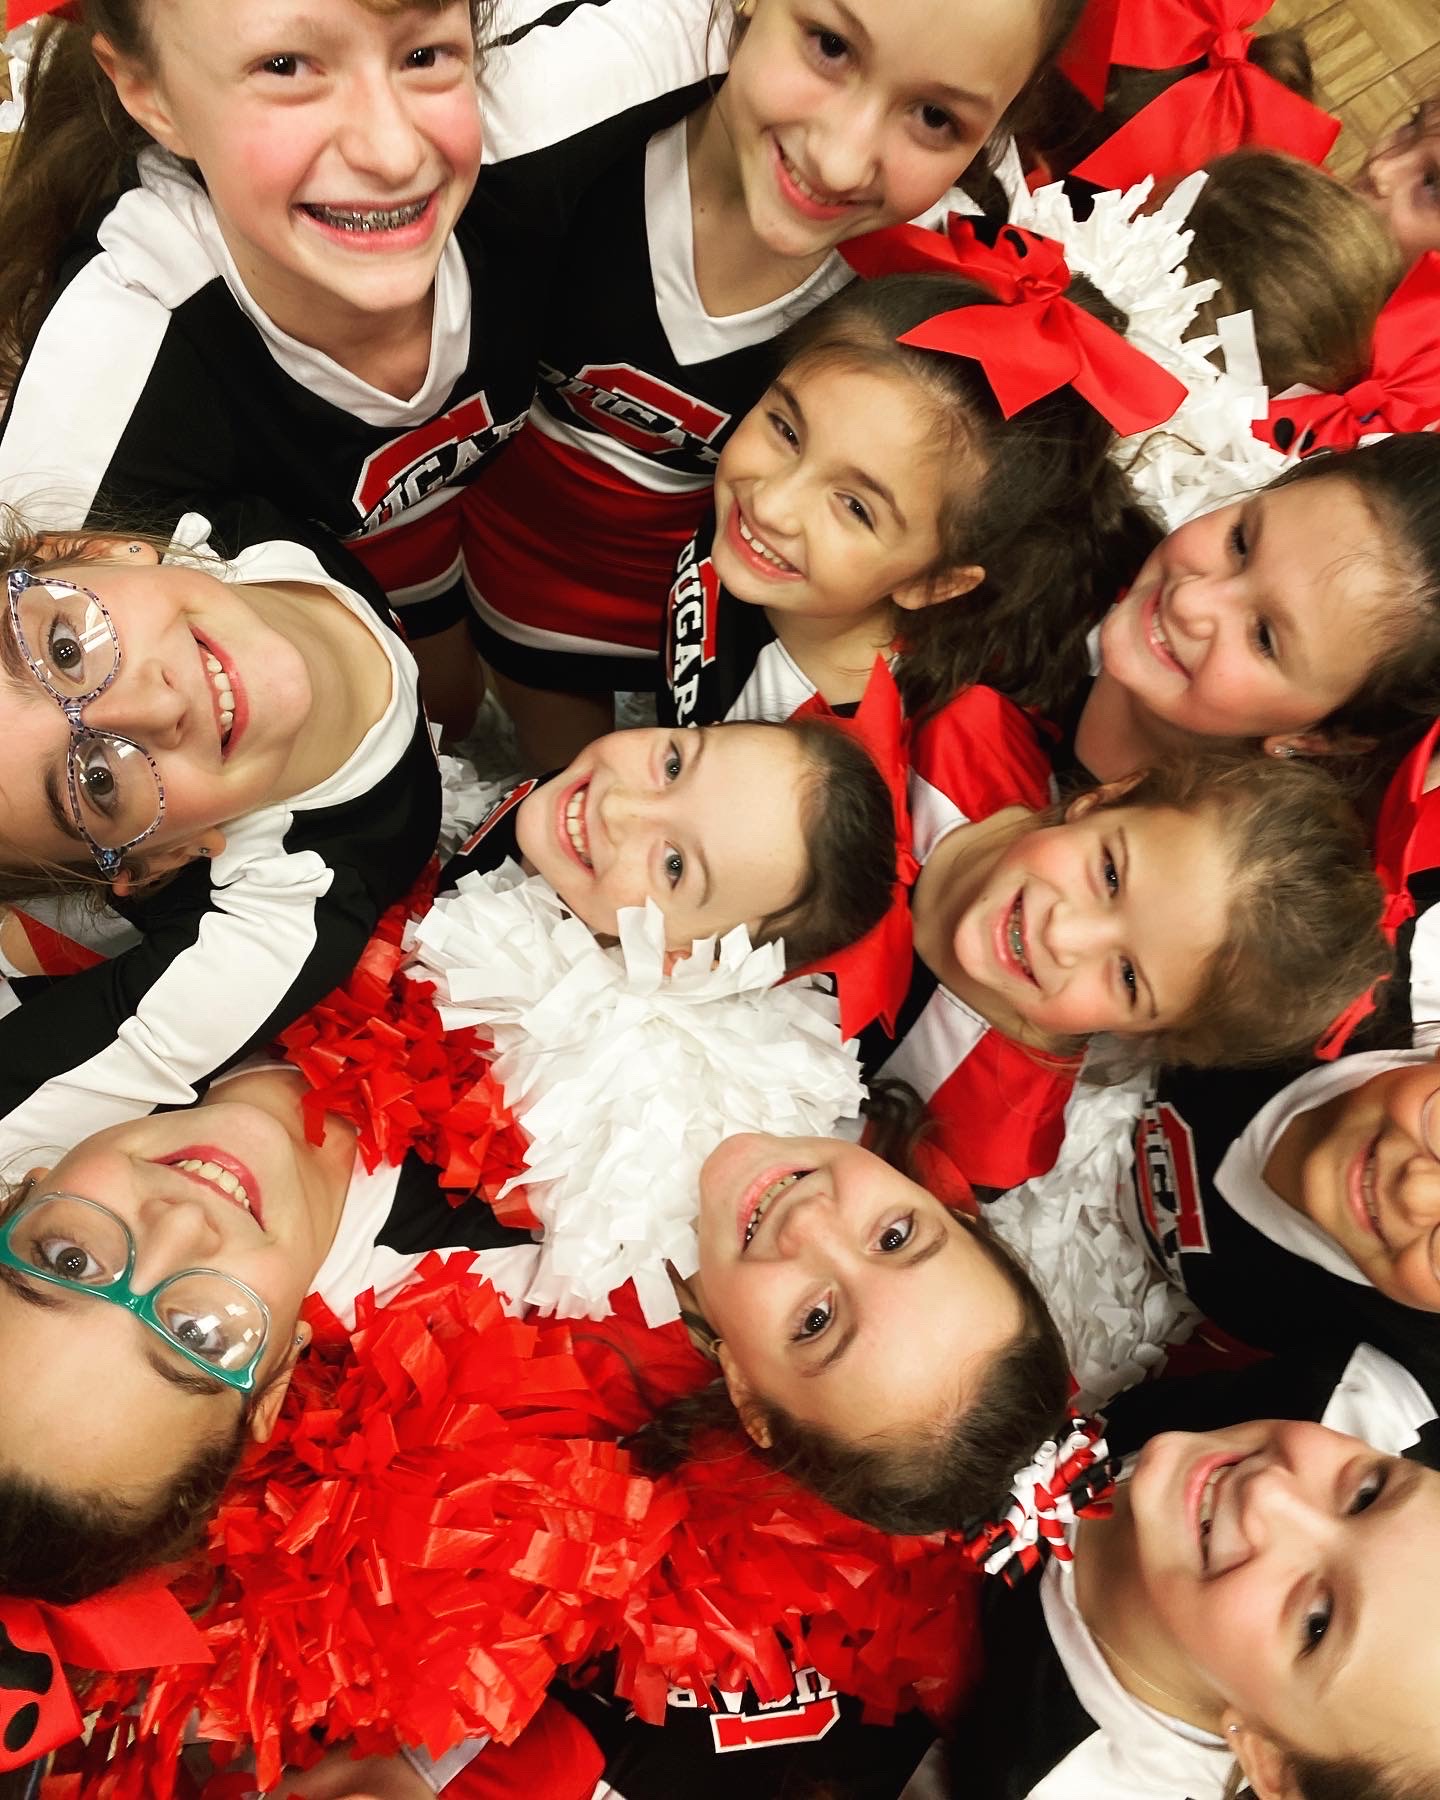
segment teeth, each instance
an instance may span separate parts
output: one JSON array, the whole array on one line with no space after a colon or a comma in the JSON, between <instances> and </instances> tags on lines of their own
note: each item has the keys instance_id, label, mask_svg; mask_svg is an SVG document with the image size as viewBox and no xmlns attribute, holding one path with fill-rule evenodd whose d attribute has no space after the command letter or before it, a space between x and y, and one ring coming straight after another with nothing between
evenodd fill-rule
<instances>
[{"instance_id":1,"label":"teeth","mask_svg":"<svg viewBox=\"0 0 1440 1800\"><path fill-rule=\"evenodd\" d=\"M565 825L572 847L586 868L593 868L593 863L590 854L584 817L585 803L588 792L588 783L577 791L568 801L565 813Z\"/></svg>"},{"instance_id":2,"label":"teeth","mask_svg":"<svg viewBox=\"0 0 1440 1800\"><path fill-rule=\"evenodd\" d=\"M403 206L387 209L349 209L310 204L303 205L301 209L314 218L342 231L360 233L394 230L416 222L425 212L430 196Z\"/></svg>"},{"instance_id":3,"label":"teeth","mask_svg":"<svg viewBox=\"0 0 1440 1800\"><path fill-rule=\"evenodd\" d=\"M1207 1543L1213 1526L1213 1514L1215 1491L1222 1470L1217 1469L1208 1479L1202 1493L1199 1511L1199 1521L1202 1544Z\"/></svg>"},{"instance_id":4,"label":"teeth","mask_svg":"<svg viewBox=\"0 0 1440 1800\"><path fill-rule=\"evenodd\" d=\"M1008 944L1012 955L1028 977L1032 972L1025 952L1021 920L1021 899L1018 895L1010 916L1008 928Z\"/></svg>"},{"instance_id":5,"label":"teeth","mask_svg":"<svg viewBox=\"0 0 1440 1800\"><path fill-rule=\"evenodd\" d=\"M794 566L784 560L750 530L745 521L743 514L738 514L738 529L743 541L766 560L779 569L786 572L794 572Z\"/></svg>"},{"instance_id":6,"label":"teeth","mask_svg":"<svg viewBox=\"0 0 1440 1800\"><path fill-rule=\"evenodd\" d=\"M745 1231L744 1244L749 1245L769 1205L780 1193L800 1179L804 1172L797 1171L780 1178L769 1187L761 1197L752 1214Z\"/></svg>"},{"instance_id":7,"label":"teeth","mask_svg":"<svg viewBox=\"0 0 1440 1800\"><path fill-rule=\"evenodd\" d=\"M217 697L219 708L222 746L228 739L234 718L234 697L229 678L218 658L208 652L205 657L206 668Z\"/></svg>"},{"instance_id":8,"label":"teeth","mask_svg":"<svg viewBox=\"0 0 1440 1800\"><path fill-rule=\"evenodd\" d=\"M234 1174L212 1161L187 1158L176 1162L173 1166L196 1175L216 1186L250 1211L250 1199L244 1186Z\"/></svg>"}]
</instances>

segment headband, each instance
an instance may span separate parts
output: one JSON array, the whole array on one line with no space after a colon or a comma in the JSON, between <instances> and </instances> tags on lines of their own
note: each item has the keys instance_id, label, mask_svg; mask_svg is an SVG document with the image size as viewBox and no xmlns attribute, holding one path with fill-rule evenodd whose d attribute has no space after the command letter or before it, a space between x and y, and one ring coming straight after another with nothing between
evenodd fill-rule
<instances>
[{"instance_id":1,"label":"headband","mask_svg":"<svg viewBox=\"0 0 1440 1800\"><path fill-rule=\"evenodd\" d=\"M1440 788L1427 793L1424 785L1431 761L1440 745L1440 724L1437 720L1411 749L1395 772L1387 788L1376 827L1374 866L1385 893L1380 928L1393 946L1402 926L1418 912L1408 884L1412 875L1440 867ZM1329 1062L1341 1054L1357 1027L1375 1010L1377 983L1354 1000L1328 1029L1316 1047L1316 1057Z\"/></svg>"},{"instance_id":2,"label":"headband","mask_svg":"<svg viewBox=\"0 0 1440 1800\"><path fill-rule=\"evenodd\" d=\"M1342 123L1276 80L1247 57L1255 35L1249 28L1269 10L1270 0L1118 0L1108 59L1122 66L1151 70L1174 69L1205 57L1208 67L1171 85L1072 170L1077 177L1103 189L1125 188L1148 175L1161 182L1191 173L1216 156L1249 144L1290 153L1316 165L1322 162L1338 137ZM1096 64L1093 56L1084 76L1093 87Z\"/></svg>"},{"instance_id":3,"label":"headband","mask_svg":"<svg viewBox=\"0 0 1440 1800\"><path fill-rule=\"evenodd\" d=\"M798 975L828 972L837 984L841 1037L851 1039L876 1017L893 1037L895 1018L909 988L913 956L913 930L908 895L919 869L913 854L908 801L909 728L892 672L883 657L877 657L854 717L837 716L818 693L791 715L797 719L823 719L860 745L877 768L890 795L896 839L897 873L885 916L856 943L793 972Z\"/></svg>"},{"instance_id":4,"label":"headband","mask_svg":"<svg viewBox=\"0 0 1440 1800\"><path fill-rule=\"evenodd\" d=\"M84 1722L62 1667L68 1663L95 1670L120 1671L180 1663L208 1663L213 1659L200 1634L169 1589L149 1577L66 1607L14 1597L0 1598L0 1772L21 1768L81 1734Z\"/></svg>"},{"instance_id":5,"label":"headband","mask_svg":"<svg viewBox=\"0 0 1440 1800\"><path fill-rule=\"evenodd\" d=\"M1014 225L1002 226L992 247L977 236L973 221L951 212L944 234L911 225L895 226L856 238L840 247L849 264L867 278L906 273L942 273L961 276L987 289L1003 306L968 305L940 314L898 337L900 344L978 360L1005 418L1069 384L1124 437L1169 420L1188 395L1185 386L1118 333L1065 296L1072 277L1059 243Z\"/></svg>"},{"instance_id":6,"label":"headband","mask_svg":"<svg viewBox=\"0 0 1440 1800\"><path fill-rule=\"evenodd\" d=\"M1064 1437L1044 1441L1026 1467L1016 1473L1011 1482L1011 1502L1001 1520L984 1522L967 1532L963 1555L986 1574L1000 1574L1009 1585L1015 1585L1049 1553L1060 1561L1073 1560L1065 1528L1079 1518L1108 1516L1120 1461L1110 1457L1099 1421L1072 1414Z\"/></svg>"},{"instance_id":7,"label":"headband","mask_svg":"<svg viewBox=\"0 0 1440 1800\"><path fill-rule=\"evenodd\" d=\"M1307 454L1313 450L1353 448L1367 435L1425 430L1440 420L1440 335L1435 328L1440 301L1440 252L1428 251L1412 268L1379 313L1372 338L1369 373L1342 393L1297 395L1274 402L1266 418L1253 426L1257 436L1281 450Z\"/></svg>"}]
</instances>

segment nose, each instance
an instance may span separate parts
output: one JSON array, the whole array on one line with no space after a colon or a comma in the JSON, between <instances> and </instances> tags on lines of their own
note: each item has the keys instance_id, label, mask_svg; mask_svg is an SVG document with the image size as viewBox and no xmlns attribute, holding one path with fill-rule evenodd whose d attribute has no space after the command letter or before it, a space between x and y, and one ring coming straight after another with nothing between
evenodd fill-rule
<instances>
[{"instance_id":1,"label":"nose","mask_svg":"<svg viewBox=\"0 0 1440 1800\"><path fill-rule=\"evenodd\" d=\"M153 658L125 666L110 687L86 707L82 720L94 729L109 730L132 738L149 750L172 750L180 746L190 706L173 675L161 660Z\"/></svg>"},{"instance_id":2,"label":"nose","mask_svg":"<svg viewBox=\"0 0 1440 1800\"><path fill-rule=\"evenodd\" d=\"M1302 1557L1318 1548L1337 1525L1333 1504L1327 1505L1321 1495L1311 1491L1283 1461L1271 1461L1258 1471L1240 1473L1234 1478L1245 1483L1239 1498L1240 1527L1252 1549L1262 1549L1274 1544Z\"/></svg>"},{"instance_id":3,"label":"nose","mask_svg":"<svg viewBox=\"0 0 1440 1800\"><path fill-rule=\"evenodd\" d=\"M1113 911L1061 898L1054 903L1044 925L1042 936L1047 953L1057 966L1071 971L1088 961L1113 951L1118 945L1119 925Z\"/></svg>"},{"instance_id":4,"label":"nose","mask_svg":"<svg viewBox=\"0 0 1440 1800\"><path fill-rule=\"evenodd\" d=\"M388 68L359 76L348 84L340 102L343 110L336 141L343 158L352 170L375 178L390 194L350 196L346 198L385 198L402 190L419 173L427 153L425 139L415 125L405 93L397 87Z\"/></svg>"},{"instance_id":5,"label":"nose","mask_svg":"<svg viewBox=\"0 0 1440 1800\"><path fill-rule=\"evenodd\" d=\"M843 196L871 187L878 181L885 121L879 99L860 92L840 98L814 121L806 140L806 151L816 179L830 195Z\"/></svg>"},{"instance_id":6,"label":"nose","mask_svg":"<svg viewBox=\"0 0 1440 1800\"><path fill-rule=\"evenodd\" d=\"M796 466L789 466L755 481L745 499L745 504L756 524L764 533L787 538L797 537L800 529L802 474Z\"/></svg>"},{"instance_id":7,"label":"nose","mask_svg":"<svg viewBox=\"0 0 1440 1800\"><path fill-rule=\"evenodd\" d=\"M818 1255L833 1257L843 1250L843 1237L838 1209L832 1198L817 1188L803 1188L782 1202L783 1209L777 1223L774 1243L781 1256L794 1259Z\"/></svg>"},{"instance_id":8,"label":"nose","mask_svg":"<svg viewBox=\"0 0 1440 1800\"><path fill-rule=\"evenodd\" d=\"M204 1265L214 1260L221 1246L222 1236L213 1212L197 1188L193 1196L169 1187L145 1194L130 1224L136 1243L136 1259L132 1279L134 1287L143 1293L179 1270Z\"/></svg>"},{"instance_id":9,"label":"nose","mask_svg":"<svg viewBox=\"0 0 1440 1800\"><path fill-rule=\"evenodd\" d=\"M1440 1165L1428 1151L1418 1150L1406 1163L1400 1173L1396 1189L1398 1209L1407 1222L1418 1231L1430 1231L1440 1220Z\"/></svg>"},{"instance_id":10,"label":"nose","mask_svg":"<svg viewBox=\"0 0 1440 1800\"><path fill-rule=\"evenodd\" d=\"M666 793L616 780L609 785L600 797L598 808L601 822L606 836L618 845L640 833L649 833L664 827L668 817Z\"/></svg>"},{"instance_id":11,"label":"nose","mask_svg":"<svg viewBox=\"0 0 1440 1800\"><path fill-rule=\"evenodd\" d=\"M1174 583L1165 598L1162 615L1166 621L1179 627L1189 639L1200 641L1213 637L1218 630L1223 616L1228 579L1218 576L1196 574L1184 577Z\"/></svg>"}]
</instances>

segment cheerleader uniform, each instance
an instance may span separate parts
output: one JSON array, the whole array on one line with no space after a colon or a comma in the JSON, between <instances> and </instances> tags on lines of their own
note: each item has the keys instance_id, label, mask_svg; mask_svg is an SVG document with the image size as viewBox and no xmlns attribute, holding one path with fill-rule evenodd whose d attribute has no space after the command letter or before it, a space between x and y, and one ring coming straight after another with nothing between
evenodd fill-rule
<instances>
[{"instance_id":1,"label":"cheerleader uniform","mask_svg":"<svg viewBox=\"0 0 1440 1800\"><path fill-rule=\"evenodd\" d=\"M893 1038L877 1023L860 1035L862 1070L868 1081L878 1077L904 1080L919 1094L935 1127L933 1142L974 1188L1003 1191L1052 1167L1063 1137L1063 1115L1078 1063L1045 1054L1008 1038L945 987L917 954L909 990L897 1016ZM991 689L976 686L965 690L916 732L909 789L916 858L922 867L949 832L1017 804L1039 812L1053 799L1050 760L1036 725L1024 711Z\"/></svg>"},{"instance_id":2,"label":"cheerleader uniform","mask_svg":"<svg viewBox=\"0 0 1440 1800\"><path fill-rule=\"evenodd\" d=\"M663 725L704 725L734 720L783 721L816 696L817 688L776 637L764 608L740 601L719 582L712 555L715 520L713 508L679 556L667 603L661 675L657 693L657 719ZM829 708L836 716L853 716L857 703L843 703Z\"/></svg>"},{"instance_id":3,"label":"cheerleader uniform","mask_svg":"<svg viewBox=\"0 0 1440 1800\"><path fill-rule=\"evenodd\" d=\"M391 664L388 706L339 769L313 788L227 823L225 850L211 861L192 863L157 891L114 903L141 935L137 945L63 979L11 978L19 1003L0 1022L0 1161L41 1146L67 1148L97 1129L166 1106L186 1105L214 1073L265 1043L350 974L382 912L406 893L433 853L440 822L440 779L427 723L419 704L417 670L379 590L343 551L267 539L223 565L207 550L190 552L226 581L311 584L342 603L371 633Z\"/></svg>"},{"instance_id":4,"label":"cheerleader uniform","mask_svg":"<svg viewBox=\"0 0 1440 1800\"><path fill-rule=\"evenodd\" d=\"M460 491L525 421L534 388L535 324L550 271L546 213L514 211L503 183L482 180L446 245L436 271L429 362L421 388L404 400L384 391L277 327L252 299L219 230L208 195L180 162L155 146L140 154L129 185L75 246L0 426L0 498L38 525L77 528L93 515L170 523L189 507L205 512L227 549L240 542L233 504L254 495L351 543L404 617L411 637L441 631L469 613L460 580ZM521 156L583 100L582 68L590 88L606 86L617 52L594 27L595 14L635 14L631 32L647 32L662 79L672 79L661 49L670 38L699 46L698 1L605 0L603 5L553 9L524 23L490 79L509 78L532 101L544 70L543 107L502 106L495 154ZM651 70L620 33L626 80L641 87Z\"/></svg>"},{"instance_id":5,"label":"cheerleader uniform","mask_svg":"<svg viewBox=\"0 0 1440 1800\"><path fill-rule=\"evenodd\" d=\"M1236 1764L1223 1739L1170 1717L1134 1698L1116 1679L1076 1604L1073 1563L1051 1560L1039 1578L1011 1591L998 1581L987 1584L981 1611L986 1675L947 1752L954 1794L961 1800L1210 1800L1221 1800ZM1434 1405L1407 1373L1368 1344L1350 1354L1282 1369L1277 1361L1214 1386L1205 1380L1148 1384L1115 1402L1106 1433L1112 1449L1123 1455L1161 1429L1206 1429L1259 1417L1309 1418L1364 1440L1378 1450L1437 1466ZM1143 1400L1143 1417L1125 1413L1130 1400Z\"/></svg>"},{"instance_id":6,"label":"cheerleader uniform","mask_svg":"<svg viewBox=\"0 0 1440 1800\"><path fill-rule=\"evenodd\" d=\"M1286 1085L1284 1075L1251 1071L1167 1071L1136 1122L1134 1165L1120 1193L1121 1215L1160 1270L1221 1328L1246 1344L1276 1352L1369 1341L1400 1363L1440 1400L1440 1315L1405 1305L1377 1291L1334 1241L1271 1189L1263 1172L1283 1133L1298 1117L1388 1069L1429 1062L1430 1050L1359 1053L1316 1067Z\"/></svg>"}]
</instances>

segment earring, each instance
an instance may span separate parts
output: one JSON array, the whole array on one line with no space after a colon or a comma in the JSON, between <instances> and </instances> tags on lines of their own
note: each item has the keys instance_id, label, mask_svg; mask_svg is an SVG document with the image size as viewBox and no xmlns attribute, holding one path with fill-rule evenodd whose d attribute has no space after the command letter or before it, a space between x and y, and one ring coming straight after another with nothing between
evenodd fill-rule
<instances>
[{"instance_id":1,"label":"earring","mask_svg":"<svg viewBox=\"0 0 1440 1800\"><path fill-rule=\"evenodd\" d=\"M754 0L732 0L732 8L734 16L737 20L749 20L753 11Z\"/></svg>"},{"instance_id":2,"label":"earring","mask_svg":"<svg viewBox=\"0 0 1440 1800\"><path fill-rule=\"evenodd\" d=\"M1291 758L1295 756L1296 752L1293 746L1281 744L1274 747L1272 753L1275 757L1284 758Z\"/></svg>"},{"instance_id":3,"label":"earring","mask_svg":"<svg viewBox=\"0 0 1440 1800\"><path fill-rule=\"evenodd\" d=\"M1228 1734L1232 1736L1238 1734L1240 1727L1238 1723L1231 1722L1227 1727Z\"/></svg>"},{"instance_id":4,"label":"earring","mask_svg":"<svg viewBox=\"0 0 1440 1800\"><path fill-rule=\"evenodd\" d=\"M138 543L131 543L128 547L127 553L132 555L141 553L143 546Z\"/></svg>"}]
</instances>

